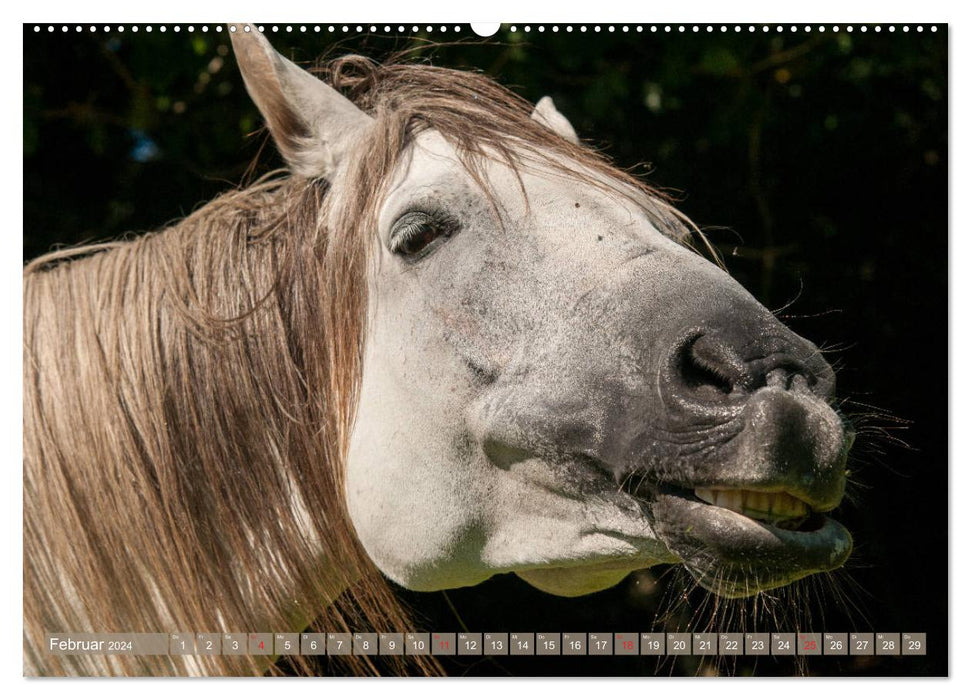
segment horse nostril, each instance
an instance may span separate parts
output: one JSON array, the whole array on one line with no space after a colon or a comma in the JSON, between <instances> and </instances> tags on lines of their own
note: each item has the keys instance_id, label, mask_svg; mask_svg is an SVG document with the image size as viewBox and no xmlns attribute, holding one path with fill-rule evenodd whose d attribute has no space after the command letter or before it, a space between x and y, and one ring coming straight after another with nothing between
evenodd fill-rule
<instances>
[{"instance_id":1,"label":"horse nostril","mask_svg":"<svg viewBox=\"0 0 971 700\"><path fill-rule=\"evenodd\" d=\"M733 338L723 333L707 333L698 331L679 345L672 357L672 367L675 380L687 394L705 402L717 402L729 395L738 397L752 393L763 387L773 387L798 392L819 392L817 388L818 378L812 369L797 359L798 354L796 346L785 345L777 338L760 352L757 346L763 344L758 340ZM740 348L745 348L748 353L756 353L755 357L744 357Z\"/></svg>"},{"instance_id":2,"label":"horse nostril","mask_svg":"<svg viewBox=\"0 0 971 700\"><path fill-rule=\"evenodd\" d=\"M732 393L741 384L745 381L745 365L728 347L706 335L700 335L691 339L683 345L678 356L678 371L681 380L686 387L697 392L728 395Z\"/></svg>"}]
</instances>

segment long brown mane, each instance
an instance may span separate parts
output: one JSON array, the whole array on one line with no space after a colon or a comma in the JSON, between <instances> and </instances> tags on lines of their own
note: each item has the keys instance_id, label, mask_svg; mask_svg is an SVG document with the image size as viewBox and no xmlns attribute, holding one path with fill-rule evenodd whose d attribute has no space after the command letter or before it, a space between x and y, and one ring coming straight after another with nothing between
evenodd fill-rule
<instances>
[{"instance_id":1,"label":"long brown mane","mask_svg":"<svg viewBox=\"0 0 971 700\"><path fill-rule=\"evenodd\" d=\"M24 271L24 567L25 669L30 674L262 674L268 668L250 657L54 657L43 650L47 632L209 632L300 631L312 620L325 631L402 631L411 628L408 615L358 543L343 499L344 458L356 409L366 328L368 258L376 206L402 151L422 129L435 129L454 144L469 171L483 186L481 159L495 156L518 168L526 155L572 168L579 178L601 173L632 191L663 231L682 239L685 230L675 210L652 191L587 148L566 142L530 118L532 105L482 75L419 65L377 65L358 56L327 63L319 72L376 120L343 181L333 183L277 175L223 195L174 226L130 241L61 251L31 262ZM437 673L435 661L418 657L396 672ZM344 657L352 673L376 672L368 657Z\"/></svg>"}]
</instances>

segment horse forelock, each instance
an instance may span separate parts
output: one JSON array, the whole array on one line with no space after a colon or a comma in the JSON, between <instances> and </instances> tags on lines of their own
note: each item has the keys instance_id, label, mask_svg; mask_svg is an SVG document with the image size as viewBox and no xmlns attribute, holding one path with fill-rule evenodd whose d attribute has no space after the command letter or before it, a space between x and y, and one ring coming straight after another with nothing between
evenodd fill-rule
<instances>
[{"instance_id":1,"label":"horse forelock","mask_svg":"<svg viewBox=\"0 0 971 700\"><path fill-rule=\"evenodd\" d=\"M691 248L693 238L699 241L707 254L718 257L700 230L673 205L670 195L613 164L600 150L568 141L531 116L535 105L483 74L416 63L398 62L407 55L401 52L382 64L362 56L348 55L318 65L310 71L342 92L376 122L359 146L348 185L355 188L355 198L370 198L357 200L357 212L371 214L401 155L417 135L426 130L436 131L452 144L466 171L488 196L493 197L483 167L485 161L499 159L517 174L531 163L545 165L594 187L613 191L643 209L660 232Z\"/></svg>"},{"instance_id":2,"label":"horse forelock","mask_svg":"<svg viewBox=\"0 0 971 700\"><path fill-rule=\"evenodd\" d=\"M118 657L109 664L94 657L53 657L43 652L44 632L245 632L303 628L311 618L326 630L408 630L408 616L355 537L344 499L344 459L357 402L366 330L368 255L379 203L402 154L418 133L432 128L452 143L471 176L489 193L482 161L497 156L515 169L531 158L556 164L599 186L611 181L624 193L634 192L662 232L685 241L685 221L663 196L589 148L573 145L530 118L532 105L483 75L421 65L377 64L360 57L344 57L318 71L375 119L340 183L272 175L244 189L224 194L174 226L129 242L71 249L39 258L24 270L24 447L25 663L30 673L252 673L266 670L244 656L199 657L197 669L173 657ZM441 669L432 658L408 657L412 670L434 674ZM356 673L375 672L369 657L342 657Z\"/></svg>"}]
</instances>

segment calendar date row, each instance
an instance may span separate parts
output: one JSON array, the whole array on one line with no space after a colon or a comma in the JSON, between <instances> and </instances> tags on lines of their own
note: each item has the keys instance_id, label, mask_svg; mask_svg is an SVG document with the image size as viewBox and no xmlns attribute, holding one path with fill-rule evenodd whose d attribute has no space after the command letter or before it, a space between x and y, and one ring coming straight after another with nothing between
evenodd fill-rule
<instances>
[{"instance_id":1,"label":"calendar date row","mask_svg":"<svg viewBox=\"0 0 971 700\"><path fill-rule=\"evenodd\" d=\"M376 656L673 656L683 655L704 656L923 656L927 654L926 633L835 632L755 632L739 633L685 632L597 633L593 632L507 633L442 632L360 633L324 632L277 633L74 634L48 634L48 652L57 655L112 654L117 655L202 655L330 656L353 655Z\"/></svg>"}]
</instances>

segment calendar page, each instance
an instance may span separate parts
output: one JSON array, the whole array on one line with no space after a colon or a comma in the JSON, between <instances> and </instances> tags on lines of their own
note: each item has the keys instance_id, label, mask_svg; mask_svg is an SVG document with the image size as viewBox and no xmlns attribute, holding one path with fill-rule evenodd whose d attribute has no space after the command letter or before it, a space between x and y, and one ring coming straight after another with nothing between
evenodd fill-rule
<instances>
[{"instance_id":1,"label":"calendar page","mask_svg":"<svg viewBox=\"0 0 971 700\"><path fill-rule=\"evenodd\" d=\"M24 487L24 676L948 676L948 604L948 28L947 24L317 23L23 24Z\"/></svg>"}]
</instances>

